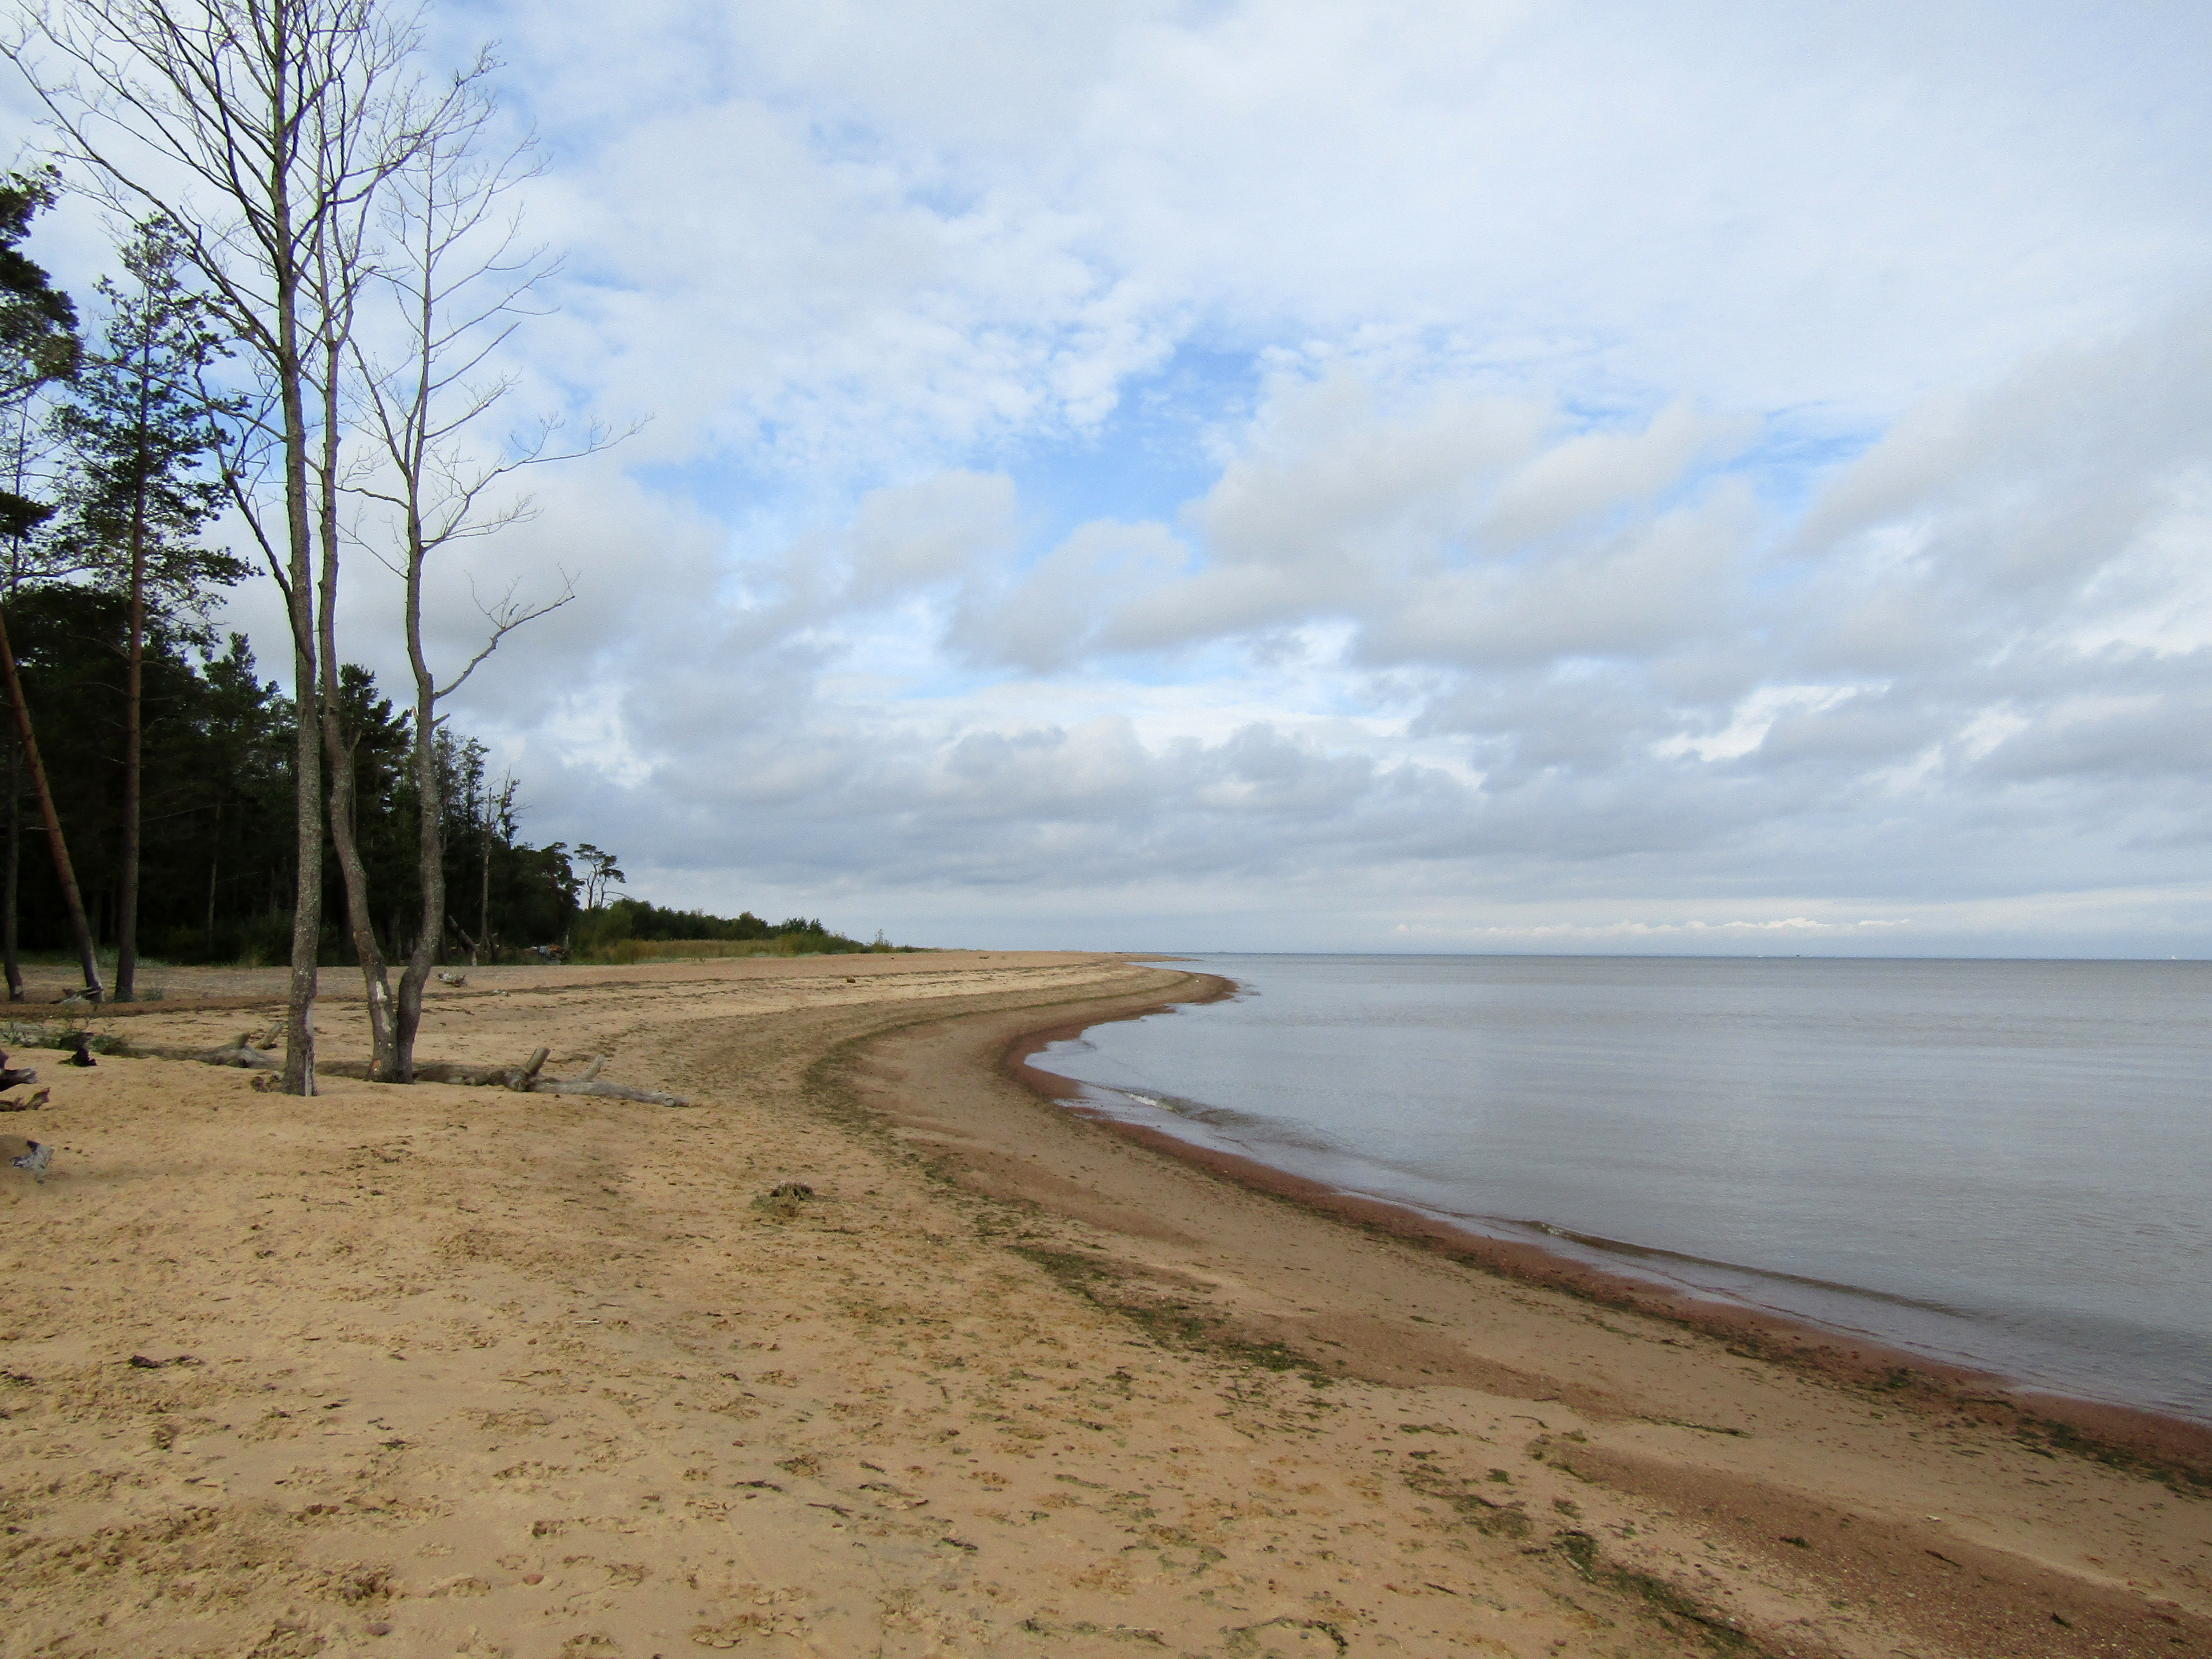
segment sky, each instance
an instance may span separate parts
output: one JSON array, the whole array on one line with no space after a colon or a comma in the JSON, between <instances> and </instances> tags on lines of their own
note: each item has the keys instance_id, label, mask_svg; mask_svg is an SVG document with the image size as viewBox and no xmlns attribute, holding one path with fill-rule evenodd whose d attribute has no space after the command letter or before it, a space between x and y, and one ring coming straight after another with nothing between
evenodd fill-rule
<instances>
[{"instance_id":1,"label":"sky","mask_svg":"<svg viewBox=\"0 0 2212 1659\"><path fill-rule=\"evenodd\" d=\"M495 40L502 122L539 140L526 231L562 259L507 351L520 408L636 430L608 450L534 476L534 515L434 571L434 647L450 663L474 648L473 593L577 598L507 642L454 705L520 781L526 835L613 849L636 896L936 945L1182 950L2207 956L2212 935L2212 9L2184 4L1353 3L633 4L616 31L598 5L442 3L424 15L425 62L453 64ZM392 584L359 559L343 612L345 653L404 682ZM53 215L33 249L82 293L103 264L101 228L80 208ZM272 672L283 668L281 612L265 580L226 602ZM9 138L36 146L27 99L0 91Z\"/></svg>"}]
</instances>

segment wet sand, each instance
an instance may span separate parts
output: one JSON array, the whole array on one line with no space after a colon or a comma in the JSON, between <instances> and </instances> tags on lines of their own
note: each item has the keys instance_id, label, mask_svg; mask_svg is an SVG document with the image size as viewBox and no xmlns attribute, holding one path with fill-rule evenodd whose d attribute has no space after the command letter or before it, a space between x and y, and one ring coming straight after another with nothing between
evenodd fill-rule
<instances>
[{"instance_id":1,"label":"wet sand","mask_svg":"<svg viewBox=\"0 0 2212 1659\"><path fill-rule=\"evenodd\" d=\"M606 1054L608 1079L690 1096L693 1107L335 1080L312 1101L254 1093L244 1073L113 1056L82 1073L32 1054L53 1100L0 1126L58 1148L47 1181L0 1167L0 1653L641 1655L720 1649L820 1654L2212 1654L2212 1502L2173 1461L2082 1456L2030 1413L1970 1405L1936 1379L1896 1389L1661 1309L1614 1306L1281 1192L1259 1191L1043 1102L1013 1074L1025 1039L1204 991L1198 977L1098 956L991 953L484 972L434 998L425 1058L510 1063L544 1043L558 1073ZM228 1042L282 986L264 975L166 975L173 1001L89 1022L149 1045ZM324 1004L325 1053L359 1055L353 1012ZM787 1181L814 1195L755 1203Z\"/></svg>"}]
</instances>

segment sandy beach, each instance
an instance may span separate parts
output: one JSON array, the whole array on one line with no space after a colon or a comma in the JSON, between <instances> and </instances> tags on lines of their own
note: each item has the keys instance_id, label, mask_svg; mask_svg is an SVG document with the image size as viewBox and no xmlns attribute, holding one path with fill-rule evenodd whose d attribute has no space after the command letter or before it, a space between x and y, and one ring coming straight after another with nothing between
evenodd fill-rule
<instances>
[{"instance_id":1,"label":"sandy beach","mask_svg":"<svg viewBox=\"0 0 2212 1659\"><path fill-rule=\"evenodd\" d=\"M1133 1138L1050 1104L1022 1061L1046 1035L1213 990L1205 976L1084 953L951 952L633 967L483 969L431 998L422 1058L511 1065L543 1045L562 1076L605 1056L605 1079L687 1097L690 1106L334 1079L307 1101L255 1091L246 1072L112 1053L86 1071L9 1043L52 1098L0 1121L6 1148L53 1147L46 1178L0 1165L0 1655L672 1656L698 1650L840 1656L1418 1654L1888 1656L2212 1655L2212 1452L2189 1427L2072 1407L1632 1292ZM160 1002L83 1016L87 1027L137 1046L216 1046L274 1019L282 973L173 970ZM362 1056L357 977L330 969L319 1021L327 1057Z\"/></svg>"}]
</instances>

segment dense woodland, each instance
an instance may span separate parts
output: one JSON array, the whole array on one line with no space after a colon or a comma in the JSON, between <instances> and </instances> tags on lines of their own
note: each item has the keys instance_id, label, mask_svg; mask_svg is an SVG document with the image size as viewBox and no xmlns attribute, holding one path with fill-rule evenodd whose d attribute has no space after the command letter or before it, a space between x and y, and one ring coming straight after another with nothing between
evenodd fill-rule
<instances>
[{"instance_id":1,"label":"dense woodland","mask_svg":"<svg viewBox=\"0 0 2212 1659\"><path fill-rule=\"evenodd\" d=\"M611 952L623 945L702 942L739 945L781 942L794 951L830 954L893 949L879 932L874 943L867 945L826 927L818 918L791 917L774 925L746 910L735 918L724 918L703 912L659 907L648 902L624 897L595 906L579 919L574 935L578 951L595 955Z\"/></svg>"},{"instance_id":2,"label":"dense woodland","mask_svg":"<svg viewBox=\"0 0 2212 1659\"><path fill-rule=\"evenodd\" d=\"M292 875L291 701L260 677L246 638L235 634L217 651L163 624L150 631L146 655L145 838L139 927L147 957L172 963L281 963L290 950ZM605 881L623 878L598 848L532 844L522 837L514 783L488 775L483 744L440 734L447 884L454 901L441 959L493 958L544 946L592 954L624 941L792 942L830 953L861 948L815 919L725 918L606 894ZM26 583L7 605L7 623L97 939L113 945L119 891L123 608L115 595L81 583ZM357 827L372 892L390 898L377 932L388 955L409 951L419 805L407 764L411 726L366 671L349 665L342 672L345 731L354 755ZM36 953L66 951L70 926L20 769L9 857L17 872L21 948ZM338 917L325 926L324 963L353 961Z\"/></svg>"},{"instance_id":3,"label":"dense woodland","mask_svg":"<svg viewBox=\"0 0 2212 1659\"><path fill-rule=\"evenodd\" d=\"M205 619L213 600L252 569L209 538L223 501L224 424L242 414L243 400L207 390L204 373L228 351L216 312L183 284L173 240L146 229L118 252L118 274L101 282L89 328L20 246L55 195L49 177L11 177L0 190L0 322L6 336L12 451L0 525L6 535L3 615L24 703L94 945L115 948L133 920L136 947L169 962L278 962L289 955L297 878L293 702L261 677L245 636L218 640ZM580 881L562 847L536 848L520 839L514 782L487 777L483 744L441 731L434 742L447 884L453 897L438 951L472 954L562 939L577 913ZM420 795L407 763L414 732L366 670L342 665L335 697L354 785L349 806L372 892L389 902L375 921L386 954L409 953ZM9 783L0 923L12 988L19 951L70 951L74 930L12 706L1 744ZM325 963L351 959L347 929L326 916L319 955Z\"/></svg>"},{"instance_id":4,"label":"dense woodland","mask_svg":"<svg viewBox=\"0 0 2212 1659\"><path fill-rule=\"evenodd\" d=\"M292 702L261 675L243 635L203 653L189 629L161 619L149 629L145 655L144 835L138 930L146 956L173 963L283 963L290 950L295 848L290 753ZM30 582L20 586L5 608L24 689L96 940L112 948L118 934L121 845L124 605L112 592L77 582ZM581 881L565 846L533 847L520 836L514 788L487 775L483 744L440 734L446 868L453 903L443 957L564 943L578 915ZM407 761L411 726L363 669L343 669L343 721L355 753L356 820L372 893L387 899L377 931L388 954L409 951L418 805ZM22 950L65 952L70 934L52 864L18 764L9 858L17 873ZM325 918L323 962L351 962L341 916Z\"/></svg>"}]
</instances>

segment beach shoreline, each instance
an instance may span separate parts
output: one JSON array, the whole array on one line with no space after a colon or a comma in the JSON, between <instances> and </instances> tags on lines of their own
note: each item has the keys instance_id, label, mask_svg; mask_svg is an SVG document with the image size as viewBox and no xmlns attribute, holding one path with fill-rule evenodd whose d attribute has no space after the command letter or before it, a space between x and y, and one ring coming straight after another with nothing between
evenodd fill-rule
<instances>
[{"instance_id":1,"label":"beach shoreline","mask_svg":"<svg viewBox=\"0 0 2212 1659\"><path fill-rule=\"evenodd\" d=\"M1138 1645L1216 1659L1386 1652L1672 1659L1723 1648L1780 1659L2045 1659L2114 1652L2212 1656L2212 1530L2187 1486L1756 1356L1723 1336L1474 1268L1428 1244L1256 1190L1050 1104L1007 1067L1024 1041L1213 989L1198 976L1097 953L975 953L601 970L488 969L431 999L424 1054L480 1065L548 1048L562 1073L607 1055L606 1077L689 1098L690 1107L338 1079L310 1101L258 1093L240 1071L113 1054L78 1072L36 1054L53 1099L0 1125L57 1147L46 1180L0 1166L0 1655L346 1656L383 1652L611 1659L708 1650L1107 1659ZM140 1010L114 1025L129 1042L190 1050L234 1036L264 986L207 979L205 1003ZM354 1058L359 1033L333 1018L324 1054Z\"/></svg>"},{"instance_id":2,"label":"beach shoreline","mask_svg":"<svg viewBox=\"0 0 2212 1659\"><path fill-rule=\"evenodd\" d=\"M1035 1057L1054 1042L1078 1039L1095 1025L1142 1018L1178 1006L1205 1004L1236 994L1234 981L1206 974L1214 983L1204 994L1082 1024L1063 1022L1011 1043L1000 1062L1007 1074L1045 1100L1120 1135L1248 1188L1281 1198L1373 1232L1404 1240L1504 1279L1556 1289L1600 1305L1668 1319L1851 1385L1874 1388L1927 1413L1967 1413L1995 1425L2037 1419L2062 1439L2075 1436L2108 1455L2142 1462L2212 1489L2212 1425L2184 1416L2068 1393L1988 1370L1834 1330L1814 1320L1748 1308L1605 1268L1535 1242L1499 1237L1390 1200L1352 1191L1086 1108L1078 1091L1088 1085L1035 1064Z\"/></svg>"}]
</instances>

